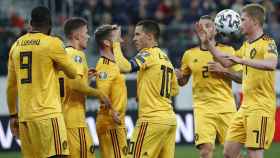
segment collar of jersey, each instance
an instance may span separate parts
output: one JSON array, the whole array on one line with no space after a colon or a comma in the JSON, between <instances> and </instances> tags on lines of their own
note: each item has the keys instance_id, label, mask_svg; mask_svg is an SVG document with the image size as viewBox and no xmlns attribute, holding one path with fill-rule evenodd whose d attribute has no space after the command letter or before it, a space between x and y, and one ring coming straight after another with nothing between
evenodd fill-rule
<instances>
[{"instance_id":1,"label":"collar of jersey","mask_svg":"<svg viewBox=\"0 0 280 158\"><path fill-rule=\"evenodd\" d=\"M254 40L250 42L248 41L249 44L251 44L257 41L263 37L264 36L264 32L263 34Z\"/></svg>"},{"instance_id":2,"label":"collar of jersey","mask_svg":"<svg viewBox=\"0 0 280 158\"><path fill-rule=\"evenodd\" d=\"M145 52L149 50L154 48L158 48L157 44L156 46L155 46L148 48L144 48L140 49L139 53L140 52L146 51Z\"/></svg>"},{"instance_id":3,"label":"collar of jersey","mask_svg":"<svg viewBox=\"0 0 280 158\"><path fill-rule=\"evenodd\" d=\"M104 56L101 56L101 58L107 59L112 62L115 63L115 61Z\"/></svg>"}]
</instances>

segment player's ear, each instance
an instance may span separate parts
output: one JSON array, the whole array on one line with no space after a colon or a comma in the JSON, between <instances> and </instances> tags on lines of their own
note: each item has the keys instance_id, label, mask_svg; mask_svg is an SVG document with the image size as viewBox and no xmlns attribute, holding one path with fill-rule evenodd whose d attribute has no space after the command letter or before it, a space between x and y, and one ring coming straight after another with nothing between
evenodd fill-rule
<instances>
[{"instance_id":1,"label":"player's ear","mask_svg":"<svg viewBox=\"0 0 280 158\"><path fill-rule=\"evenodd\" d=\"M154 37L153 33L145 33L146 36L148 40L152 40Z\"/></svg>"},{"instance_id":2,"label":"player's ear","mask_svg":"<svg viewBox=\"0 0 280 158\"><path fill-rule=\"evenodd\" d=\"M103 43L104 47L110 47L111 42L108 40L103 40Z\"/></svg>"},{"instance_id":3,"label":"player's ear","mask_svg":"<svg viewBox=\"0 0 280 158\"><path fill-rule=\"evenodd\" d=\"M79 40L79 32L75 31L73 31L71 37L72 35L72 39Z\"/></svg>"}]
</instances>

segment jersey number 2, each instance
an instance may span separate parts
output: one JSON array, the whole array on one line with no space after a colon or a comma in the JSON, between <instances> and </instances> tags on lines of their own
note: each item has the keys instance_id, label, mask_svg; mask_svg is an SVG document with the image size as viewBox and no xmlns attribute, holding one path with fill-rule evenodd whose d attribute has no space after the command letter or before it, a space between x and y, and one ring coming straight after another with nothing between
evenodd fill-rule
<instances>
[{"instance_id":1,"label":"jersey number 2","mask_svg":"<svg viewBox=\"0 0 280 158\"><path fill-rule=\"evenodd\" d=\"M31 51L28 51L24 52L20 52L20 69L24 69L27 70L27 76L26 78L22 78L21 80L21 84L33 83L32 82L32 53Z\"/></svg>"},{"instance_id":2,"label":"jersey number 2","mask_svg":"<svg viewBox=\"0 0 280 158\"><path fill-rule=\"evenodd\" d=\"M173 74L173 69L168 67L164 65L161 65L161 69L163 73L162 74L162 79L161 86L160 95L163 97L169 98L170 97L171 89L171 82Z\"/></svg>"}]
</instances>

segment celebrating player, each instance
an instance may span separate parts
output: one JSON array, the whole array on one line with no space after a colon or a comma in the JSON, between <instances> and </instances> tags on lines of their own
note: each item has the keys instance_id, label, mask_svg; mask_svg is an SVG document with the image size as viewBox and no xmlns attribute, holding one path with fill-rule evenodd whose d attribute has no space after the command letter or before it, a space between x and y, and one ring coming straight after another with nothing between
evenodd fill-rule
<instances>
[{"instance_id":1,"label":"celebrating player","mask_svg":"<svg viewBox=\"0 0 280 158\"><path fill-rule=\"evenodd\" d=\"M99 75L98 75L96 80L97 84L97 88L102 91L109 96L112 103L112 109L105 108L102 103L97 114L96 124L97 128L97 132L100 144L101 156L108 158L122 158L126 157L127 152L127 140L125 124L125 113L127 105L127 90L125 82L125 77L120 72L118 65L116 64L112 50L113 44L113 38L117 32L116 26L111 25L102 25L96 29L95 34L95 40L98 46L99 50L101 56L96 66L96 69Z\"/></svg>"},{"instance_id":2,"label":"celebrating player","mask_svg":"<svg viewBox=\"0 0 280 158\"><path fill-rule=\"evenodd\" d=\"M119 43L114 43L114 51L116 60L122 72L134 72L138 71L137 76L137 95L139 107L138 118L128 149L128 157L139 158L145 157L150 158L169 158L174 157L176 130L176 116L173 110L171 97L176 95L178 92L178 85L176 75L172 64L167 56L158 46L158 40L160 32L159 26L155 21L145 20L139 22L136 26L133 40L137 49L140 52L128 62L123 56L120 49Z\"/></svg>"},{"instance_id":3,"label":"celebrating player","mask_svg":"<svg viewBox=\"0 0 280 158\"><path fill-rule=\"evenodd\" d=\"M64 120L62 114L60 96L59 97L58 71L61 70L70 78L75 78L76 74L76 70L73 63L67 55L64 48L62 41L57 38L50 36L52 23L49 9L45 7L37 7L32 10L30 23L32 27L32 31L21 37L15 42L10 51L8 70L7 97L9 109L11 117L11 126L13 134L17 136L19 131L19 137L21 141L21 146L23 157L33 158L62 157L69 154L69 150ZM19 104L18 108L16 107L17 101L17 95L19 98ZM17 116L18 117L19 125L17 122Z\"/></svg>"},{"instance_id":4,"label":"celebrating player","mask_svg":"<svg viewBox=\"0 0 280 158\"><path fill-rule=\"evenodd\" d=\"M177 76L180 86L187 84L190 76L193 75L193 80L192 85L193 93L195 125L195 144L199 151L201 158L212 158L215 145L216 135L222 145L223 144L229 124L233 117L236 111L236 108L231 87L231 79L241 83L242 78L241 73L237 72L242 69L237 65L231 69L227 69L223 67L218 63L214 61L212 54L206 49L204 44L202 42L200 46L187 50L184 54L181 64L181 68L177 72ZM215 26L211 16L205 15L200 18L199 23L207 32L211 33L211 37L209 37L217 49L230 54L234 54L234 50L232 47L217 43L215 40L216 32Z\"/></svg>"},{"instance_id":5,"label":"celebrating player","mask_svg":"<svg viewBox=\"0 0 280 158\"><path fill-rule=\"evenodd\" d=\"M225 66L230 66L234 64L243 64L243 76L242 87L244 98L240 109L235 116L232 123L231 123L227 133L224 154L225 158L236 158L244 144L247 149L249 158L262 158L264 149L268 149L272 141L274 133L274 125L276 105L275 86L275 71L277 63L277 58L278 54L274 40L263 33L263 26L265 19L265 11L262 5L256 4L248 4L242 9L241 20L241 32L245 35L246 39L239 51L234 55L223 55L222 50L218 50L210 40L209 34L201 25L197 25L197 30L199 34L201 41L207 48L217 59L220 62Z\"/></svg>"},{"instance_id":6,"label":"celebrating player","mask_svg":"<svg viewBox=\"0 0 280 158\"><path fill-rule=\"evenodd\" d=\"M93 88L89 87L88 76L88 68L85 53L82 51L87 48L87 43L89 38L87 25L87 21L81 18L70 18L65 22L64 29L65 35L68 41L66 51L73 61L77 70L77 75L76 79L71 79L66 76L62 74L62 77L59 78L61 96L63 99L63 112L65 119L66 126L67 130L67 134L69 142L70 156L72 158L77 158L94 157L94 147L89 131L87 127L85 115L86 110L85 107L86 100L86 96L96 96L105 104L107 108L110 107L110 100L103 92Z\"/></svg>"}]
</instances>

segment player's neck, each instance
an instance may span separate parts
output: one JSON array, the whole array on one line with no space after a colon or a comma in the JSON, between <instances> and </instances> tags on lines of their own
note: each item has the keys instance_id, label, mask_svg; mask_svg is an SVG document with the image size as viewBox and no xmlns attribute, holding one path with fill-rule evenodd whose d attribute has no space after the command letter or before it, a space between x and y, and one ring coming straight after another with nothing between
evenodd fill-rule
<instances>
[{"instance_id":1,"label":"player's neck","mask_svg":"<svg viewBox=\"0 0 280 158\"><path fill-rule=\"evenodd\" d=\"M33 27L30 32L39 32L44 34L49 35L49 29L39 28Z\"/></svg>"},{"instance_id":2,"label":"player's neck","mask_svg":"<svg viewBox=\"0 0 280 158\"><path fill-rule=\"evenodd\" d=\"M251 34L247 34L246 39L247 37L247 39L250 44L253 40L254 41L262 36L264 33L262 28L256 28L256 29L254 32L253 30Z\"/></svg>"},{"instance_id":3,"label":"player's neck","mask_svg":"<svg viewBox=\"0 0 280 158\"><path fill-rule=\"evenodd\" d=\"M158 42L152 41L150 42L148 42L145 48L149 48L158 47Z\"/></svg>"},{"instance_id":4,"label":"player's neck","mask_svg":"<svg viewBox=\"0 0 280 158\"><path fill-rule=\"evenodd\" d=\"M107 47L100 49L100 55L113 61L115 60L114 55L111 48Z\"/></svg>"},{"instance_id":5,"label":"player's neck","mask_svg":"<svg viewBox=\"0 0 280 158\"><path fill-rule=\"evenodd\" d=\"M208 46L205 46L202 42L200 45L200 49L203 50L208 50L207 47ZM210 41L211 43L212 44L216 46L217 44L217 43L214 39Z\"/></svg>"},{"instance_id":6,"label":"player's neck","mask_svg":"<svg viewBox=\"0 0 280 158\"><path fill-rule=\"evenodd\" d=\"M73 40L69 40L67 43L67 45L73 47L73 48L81 51L84 49L82 48L81 48L78 42L78 41Z\"/></svg>"}]
</instances>

